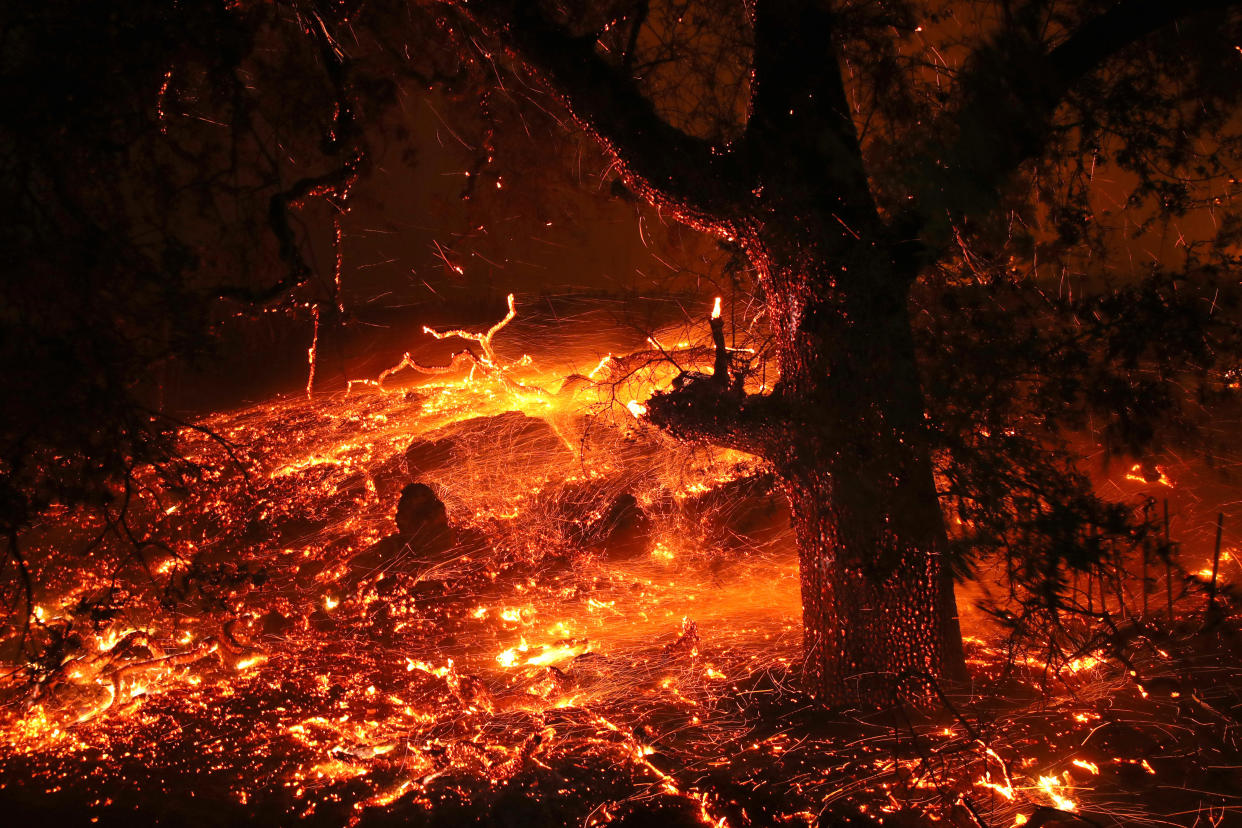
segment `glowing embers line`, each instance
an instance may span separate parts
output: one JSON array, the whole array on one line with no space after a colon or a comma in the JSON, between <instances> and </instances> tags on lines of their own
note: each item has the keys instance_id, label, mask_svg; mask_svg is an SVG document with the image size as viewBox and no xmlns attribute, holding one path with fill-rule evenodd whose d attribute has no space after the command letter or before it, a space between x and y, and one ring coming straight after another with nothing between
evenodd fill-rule
<instances>
[{"instance_id":1,"label":"glowing embers line","mask_svg":"<svg viewBox=\"0 0 1242 828\"><path fill-rule=\"evenodd\" d=\"M691 786L683 786L670 774L656 766L649 758L656 752L654 748L641 742L632 731L616 724L607 718L597 713L591 713L591 721L609 731L622 737L630 759L657 778L663 791L667 794L688 799L697 806L697 815L701 823L716 828L728 828L729 824L725 816L715 816L710 808L708 794ZM594 812L586 821L585 825L600 825L611 818L605 813L603 822L594 821ZM597 810L606 810L606 804L602 804Z\"/></svg>"},{"instance_id":2,"label":"glowing embers line","mask_svg":"<svg viewBox=\"0 0 1242 828\"><path fill-rule=\"evenodd\" d=\"M530 366L532 360L528 354L511 363L503 363L495 352L492 343L493 338L516 317L515 296L511 292L507 297L507 314L499 321L485 331L473 332L462 329L439 331L428 326L423 327L423 332L438 340L456 338L477 342L483 354L476 354L468 348L453 354L449 362L443 365L426 365L415 360L410 352L406 352L398 363L380 373L376 379L351 380L347 382L347 393L355 384L369 386L385 391L384 382L391 376L406 369L425 375L442 375L454 373L466 365L470 366L469 380L474 380L477 371L494 379L510 390L546 395L542 389L524 384L510 376L513 369Z\"/></svg>"},{"instance_id":3,"label":"glowing embers line","mask_svg":"<svg viewBox=\"0 0 1242 828\"><path fill-rule=\"evenodd\" d=\"M1057 776L1049 775L1039 777L1038 786L1059 810L1071 812L1077 810L1077 803L1063 794L1063 791L1068 790L1068 786Z\"/></svg>"},{"instance_id":4,"label":"glowing embers line","mask_svg":"<svg viewBox=\"0 0 1242 828\"><path fill-rule=\"evenodd\" d=\"M320 319L319 306L316 302L312 307L313 329L312 340L307 352L308 368L308 377L306 387L306 394L308 398L313 394L317 363L317 355L319 340Z\"/></svg>"},{"instance_id":5,"label":"glowing embers line","mask_svg":"<svg viewBox=\"0 0 1242 828\"><path fill-rule=\"evenodd\" d=\"M276 480L260 477L253 501L243 486L188 498L166 519L183 527L204 554L155 573L170 579L215 558L259 563L269 581L228 596L228 609L256 622L269 611L285 624L264 639L272 661L263 667L240 649L208 659L185 672L135 674L120 687L94 684L92 702L119 694L109 712L79 726L48 706L27 723L31 739L54 739L39 758L78 771L86 744L147 759L180 739L177 726L214 734L203 766L238 773L241 802L295 798L297 812L340 807L346 816L379 806L433 810L449 796L486 805L506 779L525 786L548 770L598 775L617 787L580 794L598 823L618 807L676 796L663 802L717 825L725 800L709 797L705 773L724 774L733 790L780 784L784 793L768 824L812 822L831 792L842 787L870 812L930 802L929 789L989 796L988 785L975 785L986 762L1002 812L1065 800L1088 812L1106 799L1075 786L1095 778L1082 763L1066 763L1098 720L1096 714L1024 709L988 737L992 744L1015 744L1034 728L1065 736L1070 748L1022 747L1009 780L983 748L959 737L961 765L935 779L905 760L886 765L856 788L847 788L869 760L892 755L881 737L849 745L802 734L784 740L748 730L758 718L742 705L788 694L800 639L797 567L792 554L724 554L674 518L688 502L756 469L752 459L718 451L706 463L659 443L650 467L613 458L587 468L568 455L534 477L528 455L456 458L445 483L452 520L488 536L488 547L434 571L418 566L401 575L402 558L360 573L349 558L391 528L395 495L355 500L342 485L403 454L411 439L446 424L514 408L513 396L492 382L425 384L416 393L286 400L218 418L220 430L250 447L259 468L285 469ZM585 514L575 497L588 492L591 511L619 491L631 491L656 522L647 554L617 563L574 548L562 557L547 555L552 534ZM321 525L255 541L250 528L315 517L324 501L344 501L346 514ZM1093 687L1110 675L1089 656L1063 670L1069 680ZM110 651L142 621L126 619L102 643ZM703 641L671 652L688 632L685 616L698 620ZM976 638L977 654L1000 665L998 648ZM50 623L64 611L45 601L42 621ZM100 771L126 782L121 760ZM1081 762L1099 762L1107 781L1110 760L1083 754ZM483 446L503 436L490 426L480 432ZM495 657L516 648L512 667ZM233 725L225 728L220 711L232 708ZM192 643L170 631L179 652Z\"/></svg>"},{"instance_id":6,"label":"glowing embers line","mask_svg":"<svg viewBox=\"0 0 1242 828\"><path fill-rule=\"evenodd\" d=\"M279 478L300 472L318 466L329 466L346 468L365 467L371 463L374 443L345 441L331 447L329 453L313 454L293 462L286 463L271 472L271 478Z\"/></svg>"},{"instance_id":7,"label":"glowing embers line","mask_svg":"<svg viewBox=\"0 0 1242 828\"><path fill-rule=\"evenodd\" d=\"M1162 486L1172 488L1175 484L1168 475L1166 470L1163 466L1155 465L1146 470L1143 464L1134 464L1125 475L1126 480L1142 483Z\"/></svg>"},{"instance_id":8,"label":"glowing embers line","mask_svg":"<svg viewBox=\"0 0 1242 828\"><path fill-rule=\"evenodd\" d=\"M496 656L496 662L506 668L553 665L590 652L590 646L587 640L558 642L554 644L529 645L523 637L518 645L508 648Z\"/></svg>"}]
</instances>

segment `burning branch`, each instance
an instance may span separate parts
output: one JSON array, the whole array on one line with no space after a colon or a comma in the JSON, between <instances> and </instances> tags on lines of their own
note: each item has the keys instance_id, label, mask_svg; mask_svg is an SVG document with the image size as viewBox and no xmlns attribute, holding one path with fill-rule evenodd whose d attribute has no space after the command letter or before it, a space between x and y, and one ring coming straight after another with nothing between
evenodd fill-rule
<instances>
[{"instance_id":1,"label":"burning branch","mask_svg":"<svg viewBox=\"0 0 1242 828\"><path fill-rule=\"evenodd\" d=\"M505 317L485 332L481 333L472 333L461 329L439 332L428 326L424 326L423 332L432 336L438 340L454 337L470 340L478 342L483 352L483 358L475 361L484 368L498 369L498 361L491 344L492 338L517 316L514 303L514 294L510 293L507 297L508 312Z\"/></svg>"},{"instance_id":2,"label":"burning branch","mask_svg":"<svg viewBox=\"0 0 1242 828\"><path fill-rule=\"evenodd\" d=\"M781 413L778 399L770 395L749 395L744 392L745 368L733 368L733 358L739 352L726 346L720 298L716 298L709 321L713 345L713 371L711 375L684 370L674 379L670 390L654 393L647 402L644 414L650 422L680 439L704 441L762 456L770 454L769 437L785 426L788 417Z\"/></svg>"},{"instance_id":3,"label":"burning branch","mask_svg":"<svg viewBox=\"0 0 1242 828\"><path fill-rule=\"evenodd\" d=\"M448 364L439 366L433 365L423 365L412 358L409 352L405 353L401 362L381 373L375 382L381 385L387 377L405 368L409 368L415 372L430 375L441 375L450 373L458 369L462 364L469 363L473 368L484 365L475 354L467 349L454 354Z\"/></svg>"},{"instance_id":4,"label":"burning branch","mask_svg":"<svg viewBox=\"0 0 1242 828\"><path fill-rule=\"evenodd\" d=\"M507 297L508 312L501 320L483 332L470 332L463 329L456 329L440 332L428 326L423 326L423 332L439 340L455 337L477 342L482 350L482 357L467 348L454 354L446 365L424 365L416 360L407 351L399 363L381 372L375 380L351 380L347 382L347 390L352 390L353 385L358 384L373 386L382 391L384 381L392 375L407 368L421 374L430 375L444 375L454 372L467 363L471 366L470 379L477 369L498 380L512 391L529 392L546 395L544 389L520 383L507 375L512 368L528 366L531 361L529 355L524 355L514 363L502 364L492 345L492 338L516 317L514 294L510 293Z\"/></svg>"},{"instance_id":5,"label":"burning branch","mask_svg":"<svg viewBox=\"0 0 1242 828\"><path fill-rule=\"evenodd\" d=\"M713 379L716 384L723 388L728 388L732 385L729 373L730 357L725 341L723 319L721 313L721 297L716 297L714 303L709 323L714 346L714 356Z\"/></svg>"}]
</instances>

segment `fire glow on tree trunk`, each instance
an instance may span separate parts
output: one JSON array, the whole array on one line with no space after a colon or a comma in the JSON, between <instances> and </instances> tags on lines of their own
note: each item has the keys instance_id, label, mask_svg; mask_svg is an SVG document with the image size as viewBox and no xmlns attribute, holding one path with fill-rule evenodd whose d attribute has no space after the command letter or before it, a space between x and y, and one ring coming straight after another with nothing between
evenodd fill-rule
<instances>
[{"instance_id":1,"label":"fire glow on tree trunk","mask_svg":"<svg viewBox=\"0 0 1242 828\"><path fill-rule=\"evenodd\" d=\"M1053 45L1031 28L1013 24L979 46L954 79L953 97L913 130L888 169L873 169L855 123L859 115L857 89L847 91L839 40L842 19L831 4L770 0L749 4L749 102L740 135L714 140L683 130L664 117L629 63L646 15L639 15L626 59L615 64L597 44L599 33L584 36L525 2L480 0L458 7L469 28L494 41L547 87L616 160L622 178L638 195L681 221L743 247L757 271L778 348L780 380L768 395L748 395L738 377L687 374L648 404L648 420L675 435L738 448L770 459L789 492L800 548L811 686L836 702L885 702L907 693L906 683L917 675L932 679L964 672L952 592L943 557L948 546L933 475L907 304L911 286L924 271L950 255L954 229L965 220L994 214L1003 185L1022 164L1040 155L1052 138L1053 115L1075 84L1132 44L1196 9L1222 5L1215 2L1173 4L1128 0L1091 17ZM883 172L887 188L872 188Z\"/></svg>"},{"instance_id":2,"label":"fire glow on tree trunk","mask_svg":"<svg viewBox=\"0 0 1242 828\"><path fill-rule=\"evenodd\" d=\"M930 681L963 673L960 635L950 573L943 558L947 542L934 482L924 421L924 407L903 286L912 282L890 258L871 245L861 246L848 234L824 228L816 240L838 236L830 253L812 241L793 245L800 257L782 257L778 244L764 245L770 252L761 272L768 287L769 310L778 330L780 379L774 392L784 406L789 423L783 435L774 435L770 456L786 488L799 547L807 672L812 687L830 699L848 702L881 702L927 693Z\"/></svg>"}]
</instances>

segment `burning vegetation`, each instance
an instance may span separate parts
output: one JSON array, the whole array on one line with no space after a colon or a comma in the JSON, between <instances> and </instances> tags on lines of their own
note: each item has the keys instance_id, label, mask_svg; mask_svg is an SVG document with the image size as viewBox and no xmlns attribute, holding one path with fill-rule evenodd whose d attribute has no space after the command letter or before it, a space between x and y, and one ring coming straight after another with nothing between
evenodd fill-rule
<instances>
[{"instance_id":1,"label":"burning vegetation","mask_svg":"<svg viewBox=\"0 0 1242 828\"><path fill-rule=\"evenodd\" d=\"M606 0L374 0L104 4L59 0L0 14L7 117L0 125L0 195L22 218L0 224L8 272L0 281L0 805L11 818L72 823L541 825L1223 826L1242 823L1237 737L1242 704L1236 426L1242 418L1242 217L1234 212L1242 164L1242 4L1228 0L962 0ZM235 405L195 385L215 371Z\"/></svg>"},{"instance_id":2,"label":"burning vegetation","mask_svg":"<svg viewBox=\"0 0 1242 828\"><path fill-rule=\"evenodd\" d=\"M1238 682L1231 583L1238 565L1226 546L1209 580L1182 556L1150 555L1147 588L1122 568L1068 593L1114 630L1081 652L1020 648L987 614L967 613L963 624L972 685L946 687L934 706L897 715L845 710L830 714L803 689L798 561L785 507L765 464L748 454L673 441L632 413L683 367L714 360L712 323L656 351L573 364L533 355L505 362L490 341L516 313L510 296L510 315L484 335L459 333L486 345L484 353L451 373L403 360L422 380L362 383L328 396L292 396L214 416L180 434L194 484L171 489L152 473L134 478L125 520L138 547L113 534L92 547L90 567L55 554L105 528L71 514L42 526L26 549L40 586L26 650L39 658L8 674L2 777L7 808L115 823L141 818L200 824L304 821L310 824L964 824L1162 824L1194 818L1221 825L1237 817L1233 732ZM1170 495L1169 469L1153 480L1127 469L1113 485ZM1209 587L1220 598L1210 632L1198 633Z\"/></svg>"}]
</instances>

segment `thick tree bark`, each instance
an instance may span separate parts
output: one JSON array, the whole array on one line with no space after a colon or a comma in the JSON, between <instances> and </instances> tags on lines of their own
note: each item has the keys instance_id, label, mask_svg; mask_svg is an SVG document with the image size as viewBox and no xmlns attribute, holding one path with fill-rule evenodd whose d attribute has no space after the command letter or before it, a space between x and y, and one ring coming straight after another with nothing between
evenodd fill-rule
<instances>
[{"instance_id":1,"label":"thick tree bark","mask_svg":"<svg viewBox=\"0 0 1242 828\"><path fill-rule=\"evenodd\" d=\"M848 488L856 483L827 473L813 473L806 463L784 471L799 547L804 633L805 680L810 689L831 703L863 705L887 704L903 698L926 698L931 682L939 680L961 668L952 655L961 648L951 588L946 592L941 549L933 537L883 539L884 548L877 549L874 528L866 518L848 513Z\"/></svg>"},{"instance_id":2,"label":"thick tree bark","mask_svg":"<svg viewBox=\"0 0 1242 828\"><path fill-rule=\"evenodd\" d=\"M680 437L731 445L769 458L783 482L790 502L800 558L807 684L827 702L868 706L928 695L932 682L966 675L952 582L944 557L948 545L933 474L924 405L907 303L915 265L899 243L885 243L872 226L855 231L834 212L810 209L791 211L761 227L745 241L760 275L778 348L779 379L769 396L747 396L726 377L685 376L669 392L654 395L647 406L650 421Z\"/></svg>"},{"instance_id":3,"label":"thick tree bark","mask_svg":"<svg viewBox=\"0 0 1242 828\"><path fill-rule=\"evenodd\" d=\"M950 573L944 560L947 541L934 480L924 420L924 406L906 300L910 275L878 246L848 243L849 237L825 228L815 238L765 244L769 305L780 342L780 382L777 391L795 424L770 453L788 492L800 556L807 680L813 689L837 703L873 704L926 695L931 681L965 674ZM834 235L843 240L836 250L824 250L823 239Z\"/></svg>"}]
</instances>

